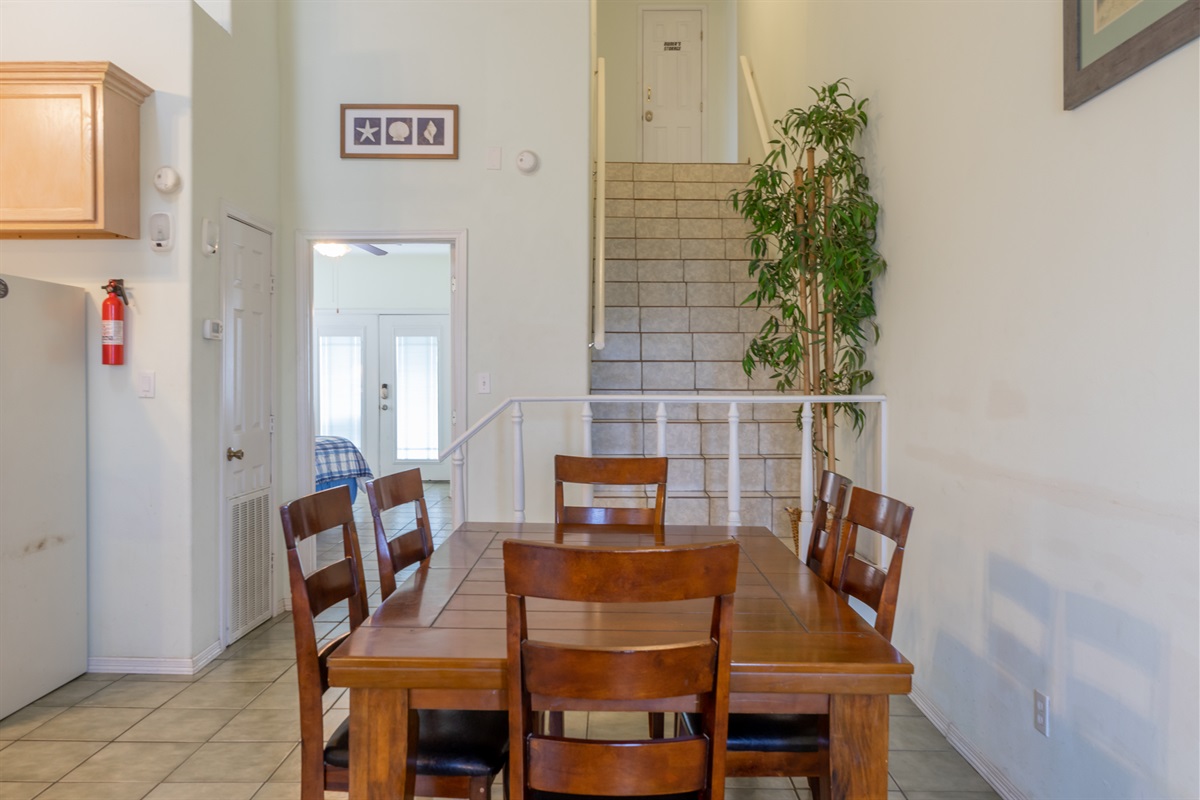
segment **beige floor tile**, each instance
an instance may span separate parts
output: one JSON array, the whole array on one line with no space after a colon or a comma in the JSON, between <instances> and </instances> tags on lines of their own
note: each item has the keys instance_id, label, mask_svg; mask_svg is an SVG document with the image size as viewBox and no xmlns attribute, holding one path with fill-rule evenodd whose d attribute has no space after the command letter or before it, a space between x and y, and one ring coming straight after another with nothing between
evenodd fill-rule
<instances>
[{"instance_id":1,"label":"beige floor tile","mask_svg":"<svg viewBox=\"0 0 1200 800\"><path fill-rule=\"evenodd\" d=\"M990 792L992 787L955 751L893 751L889 753L889 772L906 796L912 792Z\"/></svg>"},{"instance_id":2,"label":"beige floor tile","mask_svg":"<svg viewBox=\"0 0 1200 800\"><path fill-rule=\"evenodd\" d=\"M889 712L891 716L924 716L920 710L907 695L889 695Z\"/></svg>"},{"instance_id":3,"label":"beige floor tile","mask_svg":"<svg viewBox=\"0 0 1200 800\"><path fill-rule=\"evenodd\" d=\"M26 706L0 721L0 740L13 740L21 738L30 732L66 710L66 707L44 706Z\"/></svg>"},{"instance_id":4,"label":"beige floor tile","mask_svg":"<svg viewBox=\"0 0 1200 800\"><path fill-rule=\"evenodd\" d=\"M226 660L255 659L294 659L296 655L294 640L290 637L286 639L281 638L275 639L257 639L248 643L234 654Z\"/></svg>"},{"instance_id":5,"label":"beige floor tile","mask_svg":"<svg viewBox=\"0 0 1200 800\"><path fill-rule=\"evenodd\" d=\"M77 680L89 680L109 682L120 680L128 676L128 673L97 673L87 672L80 676Z\"/></svg>"},{"instance_id":6,"label":"beige floor tile","mask_svg":"<svg viewBox=\"0 0 1200 800\"><path fill-rule=\"evenodd\" d=\"M248 704L247 708L254 709L293 709L299 711L299 693L298 686L285 679L275 682Z\"/></svg>"},{"instance_id":7,"label":"beige floor tile","mask_svg":"<svg viewBox=\"0 0 1200 800\"><path fill-rule=\"evenodd\" d=\"M301 750L298 743L292 751L271 776L267 783L298 783L301 779L301 770L300 766Z\"/></svg>"},{"instance_id":8,"label":"beige floor tile","mask_svg":"<svg viewBox=\"0 0 1200 800\"><path fill-rule=\"evenodd\" d=\"M80 706L120 707L127 708L158 708L186 688L184 684L164 682L131 681L123 680L107 686L79 702Z\"/></svg>"},{"instance_id":9,"label":"beige floor tile","mask_svg":"<svg viewBox=\"0 0 1200 800\"><path fill-rule=\"evenodd\" d=\"M197 683L189 686L166 703L164 708L222 708L239 710L244 708L269 687L269 683L263 682L253 683L228 682L224 683Z\"/></svg>"},{"instance_id":10,"label":"beige floor tile","mask_svg":"<svg viewBox=\"0 0 1200 800\"><path fill-rule=\"evenodd\" d=\"M51 782L59 779L104 747L104 743L90 742L50 742L18 741L0 751L0 781L31 781Z\"/></svg>"},{"instance_id":11,"label":"beige floor tile","mask_svg":"<svg viewBox=\"0 0 1200 800\"><path fill-rule=\"evenodd\" d=\"M904 793L903 797L909 800L1000 800L999 796L994 791L978 792L930 792L917 791Z\"/></svg>"},{"instance_id":12,"label":"beige floor tile","mask_svg":"<svg viewBox=\"0 0 1200 800\"><path fill-rule=\"evenodd\" d=\"M202 679L200 683L231 682L252 682L273 681L278 678L294 664L294 659L290 661L282 659L252 659L240 660L234 659L223 662Z\"/></svg>"},{"instance_id":13,"label":"beige floor tile","mask_svg":"<svg viewBox=\"0 0 1200 800\"><path fill-rule=\"evenodd\" d=\"M49 721L30 732L24 739L32 740L106 741L111 741L119 736L148 714L150 710L141 708L96 708L76 706L66 710Z\"/></svg>"},{"instance_id":14,"label":"beige floor tile","mask_svg":"<svg viewBox=\"0 0 1200 800\"><path fill-rule=\"evenodd\" d=\"M922 716L897 716L890 719L889 732L889 750L951 750L952 748L946 739L929 720Z\"/></svg>"},{"instance_id":15,"label":"beige floor tile","mask_svg":"<svg viewBox=\"0 0 1200 800\"><path fill-rule=\"evenodd\" d=\"M293 743L271 742L250 743L210 743L203 745L183 764L171 774L167 781L171 783L204 782L265 782L297 745Z\"/></svg>"},{"instance_id":16,"label":"beige floor tile","mask_svg":"<svg viewBox=\"0 0 1200 800\"><path fill-rule=\"evenodd\" d=\"M42 706L72 706L109 685L110 681L77 679L35 701L33 705Z\"/></svg>"},{"instance_id":17,"label":"beige floor tile","mask_svg":"<svg viewBox=\"0 0 1200 800\"><path fill-rule=\"evenodd\" d=\"M158 785L144 800L249 800L255 796L263 784L256 782L249 783L165 783Z\"/></svg>"},{"instance_id":18,"label":"beige floor tile","mask_svg":"<svg viewBox=\"0 0 1200 800\"><path fill-rule=\"evenodd\" d=\"M300 800L300 782L268 782L254 795L253 800ZM338 795L334 793L325 793L326 800L331 800Z\"/></svg>"},{"instance_id":19,"label":"beige floor tile","mask_svg":"<svg viewBox=\"0 0 1200 800\"><path fill-rule=\"evenodd\" d=\"M280 741L295 742L299 740L300 717L298 711L287 709L247 709L240 712L224 727L210 739L215 742L238 742Z\"/></svg>"},{"instance_id":20,"label":"beige floor tile","mask_svg":"<svg viewBox=\"0 0 1200 800\"><path fill-rule=\"evenodd\" d=\"M193 743L159 743L117 742L108 745L62 779L67 782L160 782L188 758L200 745Z\"/></svg>"},{"instance_id":21,"label":"beige floor tile","mask_svg":"<svg viewBox=\"0 0 1200 800\"><path fill-rule=\"evenodd\" d=\"M52 786L44 793L38 796L38 800L142 800L156 785L152 782L128 783L70 783L60 782Z\"/></svg>"},{"instance_id":22,"label":"beige floor tile","mask_svg":"<svg viewBox=\"0 0 1200 800\"><path fill-rule=\"evenodd\" d=\"M345 709L333 709L325 713L323 719L323 734L327 742L339 725L349 717L349 708Z\"/></svg>"},{"instance_id":23,"label":"beige floor tile","mask_svg":"<svg viewBox=\"0 0 1200 800\"><path fill-rule=\"evenodd\" d=\"M139 722L119 737L118 741L164 742L206 742L238 713L235 709L184 709L162 708L153 711Z\"/></svg>"},{"instance_id":24,"label":"beige floor tile","mask_svg":"<svg viewBox=\"0 0 1200 800\"><path fill-rule=\"evenodd\" d=\"M644 738L649 735L647 714L616 712L594 712L587 715L587 739L629 739Z\"/></svg>"},{"instance_id":25,"label":"beige floor tile","mask_svg":"<svg viewBox=\"0 0 1200 800\"><path fill-rule=\"evenodd\" d=\"M0 782L0 800L30 800L35 797L51 784L41 782L17 783L18 782Z\"/></svg>"}]
</instances>

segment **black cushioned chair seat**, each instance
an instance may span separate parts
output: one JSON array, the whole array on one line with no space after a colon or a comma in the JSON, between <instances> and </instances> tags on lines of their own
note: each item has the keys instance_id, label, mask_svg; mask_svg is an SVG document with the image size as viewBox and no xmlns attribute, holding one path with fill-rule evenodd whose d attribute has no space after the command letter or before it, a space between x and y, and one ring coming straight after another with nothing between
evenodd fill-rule
<instances>
[{"instance_id":1,"label":"black cushioned chair seat","mask_svg":"<svg viewBox=\"0 0 1200 800\"><path fill-rule=\"evenodd\" d=\"M445 776L482 776L496 773L507 763L508 719L506 712L443 710L419 710L419 738L416 761L417 774ZM349 767L349 719L341 723L330 738L325 749L325 761L333 766Z\"/></svg>"},{"instance_id":2,"label":"black cushioned chair seat","mask_svg":"<svg viewBox=\"0 0 1200 800\"><path fill-rule=\"evenodd\" d=\"M828 744L820 731L820 717L815 715L787 714L730 714L729 719L727 745L728 751L787 752L815 752ZM698 713L680 714L683 730L690 735L698 734L702 719Z\"/></svg>"}]
</instances>

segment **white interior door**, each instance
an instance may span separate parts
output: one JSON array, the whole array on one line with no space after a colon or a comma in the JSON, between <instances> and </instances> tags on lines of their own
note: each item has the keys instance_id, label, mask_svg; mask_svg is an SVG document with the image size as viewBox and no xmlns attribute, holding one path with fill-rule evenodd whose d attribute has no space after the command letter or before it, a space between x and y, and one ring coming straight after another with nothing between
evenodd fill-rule
<instances>
[{"instance_id":1,"label":"white interior door","mask_svg":"<svg viewBox=\"0 0 1200 800\"><path fill-rule=\"evenodd\" d=\"M437 455L451 442L450 327L449 315L442 314L414 315L380 315L379 330L380 355L378 400L380 425L380 474L388 474L419 466L425 480L450 480L449 461L440 462Z\"/></svg>"},{"instance_id":2,"label":"white interior door","mask_svg":"<svg viewBox=\"0 0 1200 800\"><path fill-rule=\"evenodd\" d=\"M644 10L642 18L642 56L643 88L642 92L643 162L700 163L703 157L703 62L702 11L698 9Z\"/></svg>"},{"instance_id":3,"label":"white interior door","mask_svg":"<svg viewBox=\"0 0 1200 800\"><path fill-rule=\"evenodd\" d=\"M224 303L223 406L224 448L221 455L225 529L223 641L228 645L272 615L271 521L274 508L271 500L273 411L272 392L272 235L228 215L222 221L221 258Z\"/></svg>"}]
</instances>

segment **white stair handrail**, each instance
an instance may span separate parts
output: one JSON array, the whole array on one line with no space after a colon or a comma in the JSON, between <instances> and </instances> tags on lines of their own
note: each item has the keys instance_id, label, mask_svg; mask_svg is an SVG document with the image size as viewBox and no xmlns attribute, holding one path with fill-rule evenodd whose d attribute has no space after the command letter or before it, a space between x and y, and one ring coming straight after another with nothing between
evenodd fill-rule
<instances>
[{"instance_id":1,"label":"white stair handrail","mask_svg":"<svg viewBox=\"0 0 1200 800\"><path fill-rule=\"evenodd\" d=\"M606 310L605 282L606 278L606 206L606 164L605 59L597 58L596 118L597 132L596 146L595 227L595 272L593 346L597 352L605 348Z\"/></svg>"},{"instance_id":2,"label":"white stair handrail","mask_svg":"<svg viewBox=\"0 0 1200 800\"><path fill-rule=\"evenodd\" d=\"M739 57L743 75L763 149L764 156L770 152L768 131L759 99L757 88L748 59L744 55Z\"/></svg>"},{"instance_id":3,"label":"white stair handrail","mask_svg":"<svg viewBox=\"0 0 1200 800\"><path fill-rule=\"evenodd\" d=\"M513 408L513 501L515 522L525 522L525 480L523 432L524 404L581 404L584 425L583 453L592 456L591 424L595 415L595 403L656 403L657 453L666 457L666 431L669 424L668 404L729 404L728 525L738 525L741 521L741 498L739 429L742 405L787 405L800 407L801 439L805 444L801 448L800 504L806 537L812 521L814 478L812 440L815 405L834 403L878 404L879 408L879 446L878 485L883 493L888 488L887 455L888 418L886 395L692 395L615 394L607 395L520 397L507 399L478 421L440 453L439 460L450 457L452 462L454 527L461 525L466 519L465 449L469 441L508 409Z\"/></svg>"}]
</instances>

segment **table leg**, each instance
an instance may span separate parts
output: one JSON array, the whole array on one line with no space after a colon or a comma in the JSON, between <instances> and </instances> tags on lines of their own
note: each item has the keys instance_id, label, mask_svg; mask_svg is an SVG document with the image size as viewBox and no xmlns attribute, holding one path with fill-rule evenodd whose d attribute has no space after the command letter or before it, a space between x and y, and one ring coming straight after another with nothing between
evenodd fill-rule
<instances>
[{"instance_id":1,"label":"table leg","mask_svg":"<svg viewBox=\"0 0 1200 800\"><path fill-rule=\"evenodd\" d=\"M836 695L830 695L830 717L829 750L831 777L830 796L836 800L877 800L887 797L888 775L888 737L889 707L887 695Z\"/></svg>"},{"instance_id":2,"label":"table leg","mask_svg":"<svg viewBox=\"0 0 1200 800\"><path fill-rule=\"evenodd\" d=\"M418 731L418 714L411 708L408 689L351 689L350 704L351 756L350 797L374 800L408 800L413 797L416 777L415 762Z\"/></svg>"}]
</instances>

